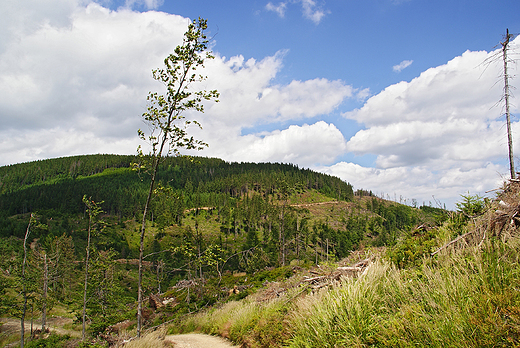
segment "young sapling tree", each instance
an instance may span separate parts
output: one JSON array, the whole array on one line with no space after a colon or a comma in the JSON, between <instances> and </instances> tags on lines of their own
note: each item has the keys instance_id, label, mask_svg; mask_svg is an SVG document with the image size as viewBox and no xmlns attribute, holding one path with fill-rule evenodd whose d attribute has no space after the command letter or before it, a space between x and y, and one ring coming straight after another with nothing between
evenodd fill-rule
<instances>
[{"instance_id":1,"label":"young sapling tree","mask_svg":"<svg viewBox=\"0 0 520 348\"><path fill-rule=\"evenodd\" d=\"M96 221L97 217L102 211L100 207L103 201L96 203L90 197L89 199L85 194L82 199L87 211L89 219L88 222L88 227L87 242L85 262L85 268L83 296L82 323L82 339L84 340L86 336L86 316L88 281L89 264L90 254L91 234L92 228Z\"/></svg>"},{"instance_id":2,"label":"young sapling tree","mask_svg":"<svg viewBox=\"0 0 520 348\"><path fill-rule=\"evenodd\" d=\"M146 170L150 176L150 185L143 212L140 237L138 289L137 336L141 336L142 324L142 306L143 302L142 285L144 241L146 229L146 221L152 198L155 192L156 176L158 167L163 157L171 155L180 155L180 149L193 150L202 150L207 144L188 135L188 126L192 124L201 128L200 124L196 121L187 119L184 113L192 110L200 112L204 111L203 101L216 100L220 94L215 90L197 90L193 88L195 83L204 81L207 77L197 74L196 70L204 67L204 60L214 58L208 50L208 40L205 32L207 28L207 20L199 18L191 23L184 35L183 43L175 48L174 52L164 60L165 68L153 70L153 78L163 83L165 88L164 94L150 92L147 98L149 105L146 112L142 116L150 131L149 136L139 129L138 134L140 138L151 145L151 152L145 156L139 145L138 151L141 163L133 165L140 170Z\"/></svg>"}]
</instances>

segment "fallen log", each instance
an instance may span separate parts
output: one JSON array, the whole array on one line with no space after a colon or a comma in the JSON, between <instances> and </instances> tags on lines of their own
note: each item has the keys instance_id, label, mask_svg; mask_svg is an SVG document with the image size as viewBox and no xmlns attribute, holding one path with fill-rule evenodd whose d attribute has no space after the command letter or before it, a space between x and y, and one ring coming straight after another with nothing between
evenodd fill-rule
<instances>
[{"instance_id":1,"label":"fallen log","mask_svg":"<svg viewBox=\"0 0 520 348\"><path fill-rule=\"evenodd\" d=\"M324 279L328 279L330 277L326 276L317 276L319 277L307 278L302 281L307 282L312 282L319 281Z\"/></svg>"}]
</instances>

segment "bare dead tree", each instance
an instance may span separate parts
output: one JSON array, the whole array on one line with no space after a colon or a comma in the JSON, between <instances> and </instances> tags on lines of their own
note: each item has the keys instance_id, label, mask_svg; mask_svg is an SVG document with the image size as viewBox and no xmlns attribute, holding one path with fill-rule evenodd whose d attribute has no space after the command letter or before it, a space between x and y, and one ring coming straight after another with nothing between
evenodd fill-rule
<instances>
[{"instance_id":1,"label":"bare dead tree","mask_svg":"<svg viewBox=\"0 0 520 348\"><path fill-rule=\"evenodd\" d=\"M507 129L508 145L508 152L510 172L511 179L516 179L513 151L513 144L511 126L510 103L511 91L512 87L510 81L513 76L509 73L509 63L515 63L515 59L511 59L510 46L511 39L517 35L510 33L508 29L506 29L506 34L503 41L500 41L501 51L496 51L487 58L481 63L487 67L493 63L501 62L503 65L503 73L499 75L503 80L504 83L503 94L500 100L494 105L500 105L503 101L505 108L505 112ZM493 48L497 48L500 46L498 45Z\"/></svg>"},{"instance_id":2,"label":"bare dead tree","mask_svg":"<svg viewBox=\"0 0 520 348\"><path fill-rule=\"evenodd\" d=\"M22 274L21 279L22 283L23 301L23 305L21 319L21 330L20 347L23 348L24 346L24 341L25 321L25 317L27 306L27 293L26 286L25 271L27 260L27 242L30 232L30 227L34 220L33 214L31 214L27 229L25 235L23 245L24 252L24 256L22 266Z\"/></svg>"},{"instance_id":3,"label":"bare dead tree","mask_svg":"<svg viewBox=\"0 0 520 348\"><path fill-rule=\"evenodd\" d=\"M513 145L511 129L510 114L510 106L509 102L510 92L510 87L509 82L510 76L508 72L508 52L510 40L514 35L509 33L509 29L506 29L506 33L505 40L501 42L502 48L502 55L504 67L504 93L505 109L507 128L508 141L509 157L510 171L511 179L515 179L516 177L514 165L513 149Z\"/></svg>"}]
</instances>

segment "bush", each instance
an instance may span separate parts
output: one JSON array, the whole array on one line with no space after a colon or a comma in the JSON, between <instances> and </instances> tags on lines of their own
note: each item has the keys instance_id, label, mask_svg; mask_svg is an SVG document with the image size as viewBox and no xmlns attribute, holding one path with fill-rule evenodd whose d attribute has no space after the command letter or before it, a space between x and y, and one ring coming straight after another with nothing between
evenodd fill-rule
<instances>
[{"instance_id":1,"label":"bush","mask_svg":"<svg viewBox=\"0 0 520 348\"><path fill-rule=\"evenodd\" d=\"M65 347L65 345L70 338L70 335L59 335L52 332L49 337L30 341L23 347L30 348L58 348Z\"/></svg>"},{"instance_id":2,"label":"bush","mask_svg":"<svg viewBox=\"0 0 520 348\"><path fill-rule=\"evenodd\" d=\"M387 256L397 267L402 268L420 265L424 256L428 255L433 251L433 247L437 245L436 234L437 229L424 228L407 232L402 240L395 246L388 250Z\"/></svg>"}]
</instances>

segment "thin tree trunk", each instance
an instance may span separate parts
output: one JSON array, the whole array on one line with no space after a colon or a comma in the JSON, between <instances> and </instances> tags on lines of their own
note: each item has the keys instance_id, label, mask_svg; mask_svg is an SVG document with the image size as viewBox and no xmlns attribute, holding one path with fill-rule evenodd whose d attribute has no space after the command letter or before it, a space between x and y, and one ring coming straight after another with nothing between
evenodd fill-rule
<instances>
[{"instance_id":1,"label":"thin tree trunk","mask_svg":"<svg viewBox=\"0 0 520 348\"><path fill-rule=\"evenodd\" d=\"M318 265L318 241L316 238L315 249L315 264Z\"/></svg>"},{"instance_id":2,"label":"thin tree trunk","mask_svg":"<svg viewBox=\"0 0 520 348\"><path fill-rule=\"evenodd\" d=\"M88 278L88 271L90 251L91 229L91 218L89 213L89 221L88 234L86 251L85 266L84 288L83 297L83 301L82 324L82 339L84 340L86 336L86 308L87 300Z\"/></svg>"},{"instance_id":3,"label":"thin tree trunk","mask_svg":"<svg viewBox=\"0 0 520 348\"><path fill-rule=\"evenodd\" d=\"M22 267L22 280L23 302L23 308L21 318L21 330L20 347L23 348L24 346L25 317L27 306L27 294L25 278L25 268L27 260L27 240L30 232L30 228L33 217L33 214L31 214L29 223L26 232L24 239L23 247L24 251L24 255Z\"/></svg>"},{"instance_id":4,"label":"thin tree trunk","mask_svg":"<svg viewBox=\"0 0 520 348\"><path fill-rule=\"evenodd\" d=\"M33 332L33 328L34 312L34 305L32 302L31 307L31 329L30 331L32 337Z\"/></svg>"},{"instance_id":5,"label":"thin tree trunk","mask_svg":"<svg viewBox=\"0 0 520 348\"><path fill-rule=\"evenodd\" d=\"M326 242L326 261L328 264L329 258L329 240L327 237Z\"/></svg>"},{"instance_id":6,"label":"thin tree trunk","mask_svg":"<svg viewBox=\"0 0 520 348\"><path fill-rule=\"evenodd\" d=\"M297 216L296 220L297 226L296 231L297 229L296 240L296 252L297 258L299 261L300 257L300 244L301 240L300 229L300 222Z\"/></svg>"},{"instance_id":7,"label":"thin tree trunk","mask_svg":"<svg viewBox=\"0 0 520 348\"><path fill-rule=\"evenodd\" d=\"M152 168L151 182L147 198L144 209L141 227L140 244L139 254L138 277L138 299L137 322L137 336L140 337L142 329L142 307L143 302L142 289L143 264L144 252L144 238L146 230L146 218L150 204L153 193L156 177L157 170L160 158L160 154L162 153L164 145L167 139L165 135L164 137L158 155L156 155L153 161Z\"/></svg>"},{"instance_id":8,"label":"thin tree trunk","mask_svg":"<svg viewBox=\"0 0 520 348\"><path fill-rule=\"evenodd\" d=\"M156 270L156 275L158 291L158 294L161 294L161 276L163 271L164 263L164 262L159 260L157 263Z\"/></svg>"},{"instance_id":9,"label":"thin tree trunk","mask_svg":"<svg viewBox=\"0 0 520 348\"><path fill-rule=\"evenodd\" d=\"M510 114L509 95L510 97L509 86L509 79L507 61L507 51L510 38L514 36L508 32L510 31L507 28L506 36L506 40L502 43L503 49L504 76L504 93L505 105L506 117L507 129L508 141L509 157L510 171L511 179L515 179L516 175L514 167L513 144L511 129Z\"/></svg>"},{"instance_id":10,"label":"thin tree trunk","mask_svg":"<svg viewBox=\"0 0 520 348\"><path fill-rule=\"evenodd\" d=\"M144 210L141 228L140 243L139 255L138 276L138 300L137 323L137 336L140 337L142 328L142 280L143 268L144 246L144 239L146 228L146 217L153 192L153 189L155 181L155 173L156 169L154 169L151 183Z\"/></svg>"},{"instance_id":11,"label":"thin tree trunk","mask_svg":"<svg viewBox=\"0 0 520 348\"><path fill-rule=\"evenodd\" d=\"M44 276L43 291L42 312L42 332L46 331L45 330L46 322L46 310L47 302L48 282L48 266L47 255L48 254L44 253Z\"/></svg>"}]
</instances>

